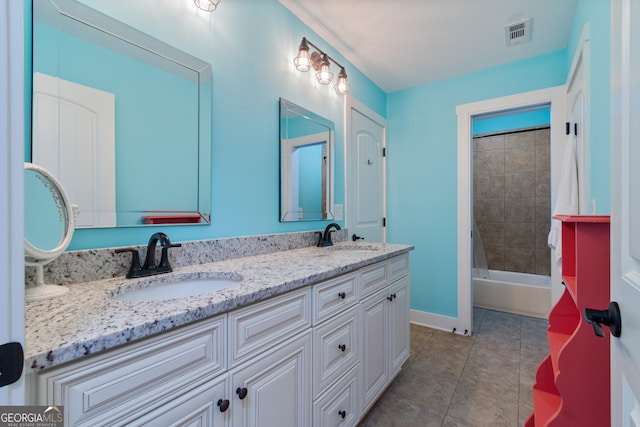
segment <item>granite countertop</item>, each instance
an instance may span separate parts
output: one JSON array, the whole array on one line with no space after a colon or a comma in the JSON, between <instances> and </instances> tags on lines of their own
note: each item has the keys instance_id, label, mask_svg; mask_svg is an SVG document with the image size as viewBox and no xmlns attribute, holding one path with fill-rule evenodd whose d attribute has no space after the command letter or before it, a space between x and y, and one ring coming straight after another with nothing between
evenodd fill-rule
<instances>
[{"instance_id":1,"label":"granite countertop","mask_svg":"<svg viewBox=\"0 0 640 427\"><path fill-rule=\"evenodd\" d=\"M183 325L340 275L412 250L414 246L406 245L363 243L339 243L329 248L310 247L177 268L171 273L153 276L154 280L167 281L179 274L184 278L208 272L238 273L244 278L241 283L213 293L177 299L152 302L127 302L111 300L110 293L122 285L134 287L147 281L151 278L129 279L121 277L71 285L67 285L69 293L44 301L26 303L25 369L27 373L45 369ZM339 250L345 247L362 247L362 250Z\"/></svg>"}]
</instances>

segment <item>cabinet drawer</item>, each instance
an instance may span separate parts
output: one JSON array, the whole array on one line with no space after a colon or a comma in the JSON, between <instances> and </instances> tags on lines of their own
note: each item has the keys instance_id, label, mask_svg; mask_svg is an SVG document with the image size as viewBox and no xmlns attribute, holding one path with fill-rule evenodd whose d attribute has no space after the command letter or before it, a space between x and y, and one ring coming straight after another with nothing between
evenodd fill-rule
<instances>
[{"instance_id":1,"label":"cabinet drawer","mask_svg":"<svg viewBox=\"0 0 640 427\"><path fill-rule=\"evenodd\" d=\"M222 316L196 325L170 332L159 338L152 338L117 350L94 356L82 362L45 371L37 375L38 405L64 405L67 425L94 424L91 420L115 407L119 416L140 412L159 397L170 394L185 383L192 382L205 375L223 373L226 369L224 346L226 339L226 317Z\"/></svg>"},{"instance_id":2,"label":"cabinet drawer","mask_svg":"<svg viewBox=\"0 0 640 427\"><path fill-rule=\"evenodd\" d=\"M409 274L409 254L403 254L390 259L388 262L389 266L389 284L400 278L405 276Z\"/></svg>"},{"instance_id":3,"label":"cabinet drawer","mask_svg":"<svg viewBox=\"0 0 640 427\"><path fill-rule=\"evenodd\" d=\"M360 277L361 297L364 297L373 293L388 284L387 277L387 273L388 265L386 261L370 265L372 266L365 267L360 270Z\"/></svg>"},{"instance_id":4,"label":"cabinet drawer","mask_svg":"<svg viewBox=\"0 0 640 427\"><path fill-rule=\"evenodd\" d=\"M339 378L359 361L359 345L360 317L358 313L358 307L354 307L343 314L334 318L315 328L313 333L315 358L313 369L314 378L313 385L314 397L319 396L328 386Z\"/></svg>"},{"instance_id":5,"label":"cabinet drawer","mask_svg":"<svg viewBox=\"0 0 640 427\"><path fill-rule=\"evenodd\" d=\"M310 291L308 287L259 303L229 313L229 328L230 366L234 367L253 355L257 354L279 343L300 331L310 327L311 321Z\"/></svg>"},{"instance_id":6,"label":"cabinet drawer","mask_svg":"<svg viewBox=\"0 0 640 427\"><path fill-rule=\"evenodd\" d=\"M360 405L358 401L358 378L359 364L350 371L318 400L314 404L314 426L320 427L347 426L355 426L360 416Z\"/></svg>"},{"instance_id":7,"label":"cabinet drawer","mask_svg":"<svg viewBox=\"0 0 640 427\"><path fill-rule=\"evenodd\" d=\"M357 273L351 273L346 275L314 285L312 290L313 324L315 325L325 320L335 314L342 312L348 307L356 303L358 299Z\"/></svg>"}]
</instances>

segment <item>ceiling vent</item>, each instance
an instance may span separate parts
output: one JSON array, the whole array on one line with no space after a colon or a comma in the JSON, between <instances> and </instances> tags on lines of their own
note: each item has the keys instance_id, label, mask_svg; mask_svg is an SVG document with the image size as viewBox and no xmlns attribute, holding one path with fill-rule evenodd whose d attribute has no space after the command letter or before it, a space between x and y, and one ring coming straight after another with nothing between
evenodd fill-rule
<instances>
[{"instance_id":1,"label":"ceiling vent","mask_svg":"<svg viewBox=\"0 0 640 427\"><path fill-rule=\"evenodd\" d=\"M512 46L521 44L529 42L531 39L531 29L532 19L528 18L505 26L505 32L506 42L507 46Z\"/></svg>"}]
</instances>

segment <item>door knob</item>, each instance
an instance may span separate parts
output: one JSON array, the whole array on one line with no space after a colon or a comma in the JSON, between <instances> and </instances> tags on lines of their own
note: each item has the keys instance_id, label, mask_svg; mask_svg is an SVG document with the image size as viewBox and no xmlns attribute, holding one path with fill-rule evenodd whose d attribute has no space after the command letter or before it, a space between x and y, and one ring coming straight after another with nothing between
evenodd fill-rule
<instances>
[{"instance_id":1,"label":"door knob","mask_svg":"<svg viewBox=\"0 0 640 427\"><path fill-rule=\"evenodd\" d=\"M593 325L594 331L595 334L600 337L604 337L604 332L602 328L602 325L609 327L611 334L615 337L620 337L621 333L621 316L618 304L615 302L610 302L609 306L607 310L598 310L589 308L585 308L584 312L586 320Z\"/></svg>"},{"instance_id":2,"label":"door knob","mask_svg":"<svg viewBox=\"0 0 640 427\"><path fill-rule=\"evenodd\" d=\"M353 234L352 237L352 241L354 241L354 242L358 240L364 240L364 238L357 235L358 234Z\"/></svg>"}]
</instances>

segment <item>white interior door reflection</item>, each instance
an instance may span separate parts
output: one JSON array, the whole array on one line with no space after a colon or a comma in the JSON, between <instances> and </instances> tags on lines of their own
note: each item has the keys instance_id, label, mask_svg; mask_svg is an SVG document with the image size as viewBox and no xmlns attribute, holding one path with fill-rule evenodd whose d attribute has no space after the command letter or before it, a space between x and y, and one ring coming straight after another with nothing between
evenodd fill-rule
<instances>
[{"instance_id":1,"label":"white interior door reflection","mask_svg":"<svg viewBox=\"0 0 640 427\"><path fill-rule=\"evenodd\" d=\"M327 212L327 200L323 195L327 194L327 188L328 132L322 132L317 134L303 136L282 141L282 183L284 190L282 196L282 207L287 219L292 221L305 220L305 212L312 213Z\"/></svg>"}]
</instances>

